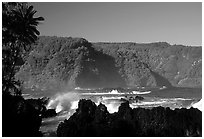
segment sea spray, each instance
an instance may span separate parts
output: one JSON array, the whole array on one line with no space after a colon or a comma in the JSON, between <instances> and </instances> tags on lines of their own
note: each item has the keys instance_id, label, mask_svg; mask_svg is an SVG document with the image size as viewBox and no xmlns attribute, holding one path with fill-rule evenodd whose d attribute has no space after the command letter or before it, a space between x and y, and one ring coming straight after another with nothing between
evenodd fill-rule
<instances>
[{"instance_id":1,"label":"sea spray","mask_svg":"<svg viewBox=\"0 0 204 139\"><path fill-rule=\"evenodd\" d=\"M194 101L192 105L191 107L199 109L201 112L202 110L202 98L201 100L195 103Z\"/></svg>"},{"instance_id":2,"label":"sea spray","mask_svg":"<svg viewBox=\"0 0 204 139\"><path fill-rule=\"evenodd\" d=\"M47 106L48 109L55 109L57 113L65 111L73 113L78 107L78 101L81 99L91 99L97 105L99 105L101 103L105 105L110 113L113 113L118 111L118 108L123 101L120 100L123 98L127 97L122 94L124 93L120 93L116 90L112 90L112 91L105 93L107 92L97 93L99 92L93 93L81 93L71 92L63 93L59 93L54 97L50 99L50 101ZM152 97L154 98L146 97L145 96L145 100L140 102L132 102L130 103L130 107L134 108L141 107L147 107L145 108L152 107L159 107L157 106L169 107L172 109L179 108L183 107L187 107L192 100L191 99L177 98L160 98ZM190 102L186 102L185 106L184 106L183 102L188 101ZM148 93L146 92L136 92L139 93Z\"/></svg>"},{"instance_id":3,"label":"sea spray","mask_svg":"<svg viewBox=\"0 0 204 139\"><path fill-rule=\"evenodd\" d=\"M107 108L108 112L111 113L118 112L118 109L121 103L116 103L118 102L114 103L104 103L104 104Z\"/></svg>"},{"instance_id":4,"label":"sea spray","mask_svg":"<svg viewBox=\"0 0 204 139\"><path fill-rule=\"evenodd\" d=\"M72 92L69 92L65 93L59 93L52 98L50 100L47 106L47 109L56 109L54 110L58 113L62 111L69 111L69 110L77 107L76 104L78 104L78 100L80 99L80 94L78 93Z\"/></svg>"},{"instance_id":5,"label":"sea spray","mask_svg":"<svg viewBox=\"0 0 204 139\"><path fill-rule=\"evenodd\" d=\"M55 110L57 114L58 113L61 112L63 109L63 107L59 101L58 105L57 105Z\"/></svg>"}]
</instances>

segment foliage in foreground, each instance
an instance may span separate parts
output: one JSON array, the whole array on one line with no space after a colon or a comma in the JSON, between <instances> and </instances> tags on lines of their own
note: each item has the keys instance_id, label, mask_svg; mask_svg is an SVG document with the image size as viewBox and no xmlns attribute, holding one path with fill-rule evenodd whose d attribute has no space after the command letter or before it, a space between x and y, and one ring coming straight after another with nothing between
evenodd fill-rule
<instances>
[{"instance_id":1,"label":"foliage in foreground","mask_svg":"<svg viewBox=\"0 0 204 139\"><path fill-rule=\"evenodd\" d=\"M28 50L29 46L37 40L37 37L40 33L36 28L40 21L45 20L41 17L33 17L36 12L33 8L33 6L29 6L28 3L12 2L6 3L2 3L2 74L2 130L2 136L13 136L11 137L19 136L42 136L39 130L41 124L42 118L39 116L40 112L21 96L21 82L15 79L15 74L18 70L20 65L22 65L25 52Z\"/></svg>"},{"instance_id":2,"label":"foliage in foreground","mask_svg":"<svg viewBox=\"0 0 204 139\"><path fill-rule=\"evenodd\" d=\"M20 85L21 83L19 81L15 80L15 74L17 70L18 72L18 66L22 64L22 60L25 53L29 48L30 44L34 43L37 39L37 36L41 34L40 33L36 28L39 23L45 19L42 17L34 17L34 16L36 12L33 8L33 6L30 6L26 3L10 2L8 3L2 3L2 57L2 76L2 88L3 92L10 92L17 94L21 93L20 89Z\"/></svg>"}]
</instances>

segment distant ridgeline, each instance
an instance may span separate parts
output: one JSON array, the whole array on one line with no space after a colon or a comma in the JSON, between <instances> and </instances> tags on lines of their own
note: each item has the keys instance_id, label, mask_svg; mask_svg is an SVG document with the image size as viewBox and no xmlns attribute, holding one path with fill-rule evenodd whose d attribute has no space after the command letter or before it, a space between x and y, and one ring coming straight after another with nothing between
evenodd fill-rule
<instances>
[{"instance_id":1,"label":"distant ridgeline","mask_svg":"<svg viewBox=\"0 0 204 139\"><path fill-rule=\"evenodd\" d=\"M202 47L193 47L178 45L171 45L164 42L140 44L138 43L91 43L82 38L50 37L43 36L34 44L25 62L21 67L19 72L16 74L16 78L24 81L25 87L32 88L46 89L59 88L73 88L77 87L86 88L119 87L156 87L168 86L201 87L202 83Z\"/></svg>"}]
</instances>

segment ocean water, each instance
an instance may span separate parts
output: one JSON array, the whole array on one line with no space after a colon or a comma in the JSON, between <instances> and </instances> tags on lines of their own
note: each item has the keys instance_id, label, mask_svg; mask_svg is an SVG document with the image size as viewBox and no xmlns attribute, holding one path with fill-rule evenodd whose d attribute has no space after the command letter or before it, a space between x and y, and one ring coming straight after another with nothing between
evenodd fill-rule
<instances>
[{"instance_id":1,"label":"ocean water","mask_svg":"<svg viewBox=\"0 0 204 139\"><path fill-rule=\"evenodd\" d=\"M56 131L58 124L62 121L69 118L75 111L78 107L78 101L81 99L91 99L97 105L102 104L106 105L108 111L111 113L117 112L120 105L125 100L129 100L130 107L133 108L141 107L144 108L149 108L161 106L164 107L168 107L172 109L181 108L187 108L194 107L202 110L202 88L181 88L176 87L172 88L153 88L121 89L85 89L77 88L72 91L55 92L46 91L48 92L32 91L24 95L25 98L49 97L50 101L47 106L48 109L55 109L59 116L48 118L43 119L41 129L45 136L50 136L47 134ZM134 98L137 96L144 98L143 100L137 101Z\"/></svg>"}]
</instances>

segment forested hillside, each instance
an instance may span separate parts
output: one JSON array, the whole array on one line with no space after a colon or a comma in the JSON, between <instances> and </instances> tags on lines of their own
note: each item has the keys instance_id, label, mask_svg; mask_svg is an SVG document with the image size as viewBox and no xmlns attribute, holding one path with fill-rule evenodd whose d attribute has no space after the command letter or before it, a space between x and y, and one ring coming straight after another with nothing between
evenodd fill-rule
<instances>
[{"instance_id":1,"label":"forested hillside","mask_svg":"<svg viewBox=\"0 0 204 139\"><path fill-rule=\"evenodd\" d=\"M97 50L114 57L117 67L119 67L119 72L125 79L127 84L132 86L136 85L143 86L150 86L155 85L154 78L152 81L152 74L150 74L149 69L155 72L164 77L173 85L177 86L201 86L202 68L202 52L201 47L190 47L179 45L171 45L167 43L163 42L159 42L157 43L142 44L132 43L95 43L94 46ZM150 69L146 68L145 64L147 64Z\"/></svg>"},{"instance_id":2,"label":"forested hillside","mask_svg":"<svg viewBox=\"0 0 204 139\"><path fill-rule=\"evenodd\" d=\"M24 86L29 88L52 89L52 88L59 89L71 89L76 87L89 88L118 87L137 87L147 86L152 87L157 86L161 87L167 84L162 84L164 81L174 86L197 87L201 87L202 75L202 54L201 47L194 47L178 45L173 45L163 42L143 44L133 43L91 43L86 40L81 38L51 37L44 37L46 36L38 38L40 39L33 45L28 57L23 66L21 66L20 71L16 74L16 78L24 81Z\"/></svg>"}]
</instances>

